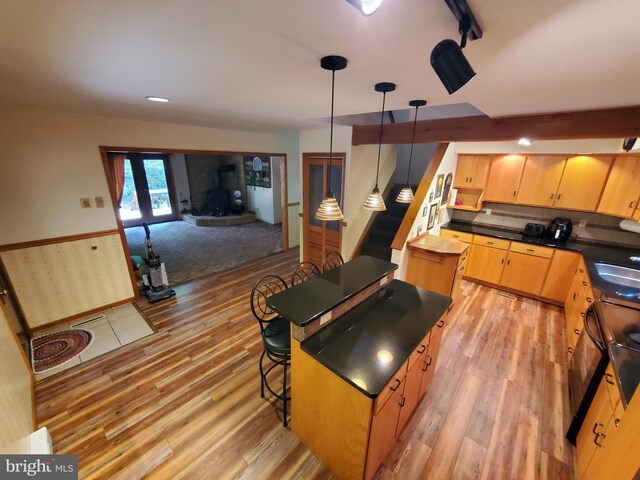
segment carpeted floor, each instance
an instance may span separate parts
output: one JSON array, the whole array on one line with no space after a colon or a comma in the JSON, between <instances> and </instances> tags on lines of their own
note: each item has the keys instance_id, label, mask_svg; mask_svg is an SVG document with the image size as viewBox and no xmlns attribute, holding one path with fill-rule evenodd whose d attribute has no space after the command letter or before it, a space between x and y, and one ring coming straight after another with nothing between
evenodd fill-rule
<instances>
[{"instance_id":1,"label":"carpeted floor","mask_svg":"<svg viewBox=\"0 0 640 480\"><path fill-rule=\"evenodd\" d=\"M246 225L225 227L212 227L196 226L184 221L174 221L165 223L150 225L153 248L165 264L170 285L175 286L220 271L224 270L276 252L281 251L281 225L272 225L258 221ZM131 255L139 255L144 257L145 232L142 226L126 228L125 232Z\"/></svg>"}]
</instances>

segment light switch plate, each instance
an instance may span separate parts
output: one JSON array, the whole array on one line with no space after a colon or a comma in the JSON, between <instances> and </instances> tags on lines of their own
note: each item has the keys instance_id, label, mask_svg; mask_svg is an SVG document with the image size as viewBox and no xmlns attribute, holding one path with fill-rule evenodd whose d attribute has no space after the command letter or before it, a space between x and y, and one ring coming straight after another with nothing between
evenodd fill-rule
<instances>
[{"instance_id":1,"label":"light switch plate","mask_svg":"<svg viewBox=\"0 0 640 480\"><path fill-rule=\"evenodd\" d=\"M587 220L585 219L581 219L579 223L579 227L583 228L586 227L587 224Z\"/></svg>"},{"instance_id":2,"label":"light switch plate","mask_svg":"<svg viewBox=\"0 0 640 480\"><path fill-rule=\"evenodd\" d=\"M94 197L96 208L104 208L105 205L103 197Z\"/></svg>"},{"instance_id":3,"label":"light switch plate","mask_svg":"<svg viewBox=\"0 0 640 480\"><path fill-rule=\"evenodd\" d=\"M91 208L91 199L89 198L80 198L81 208Z\"/></svg>"}]
</instances>

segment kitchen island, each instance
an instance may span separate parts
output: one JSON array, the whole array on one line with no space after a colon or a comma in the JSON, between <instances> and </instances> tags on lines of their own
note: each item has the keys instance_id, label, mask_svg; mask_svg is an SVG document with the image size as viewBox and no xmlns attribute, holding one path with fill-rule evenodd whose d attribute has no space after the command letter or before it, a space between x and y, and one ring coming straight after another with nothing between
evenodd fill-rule
<instances>
[{"instance_id":1,"label":"kitchen island","mask_svg":"<svg viewBox=\"0 0 640 480\"><path fill-rule=\"evenodd\" d=\"M291 369L291 415L292 431L338 478L353 479L371 478L390 450L415 409L426 392L434 371L444 322L443 317L451 304L451 298L390 278L396 265L368 257L359 257L353 261L270 298L269 305L292 322ZM358 287L346 289L344 298L332 297L333 293L347 284ZM301 307L315 305L313 315L300 317ZM318 299L333 299L318 309Z\"/></svg>"}]
</instances>

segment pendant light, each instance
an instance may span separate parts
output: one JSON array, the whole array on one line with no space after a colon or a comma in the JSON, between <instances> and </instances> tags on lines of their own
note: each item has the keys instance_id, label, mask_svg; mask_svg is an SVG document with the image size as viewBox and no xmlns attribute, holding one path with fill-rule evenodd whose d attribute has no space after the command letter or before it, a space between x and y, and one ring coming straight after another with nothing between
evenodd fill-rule
<instances>
[{"instance_id":1,"label":"pendant light","mask_svg":"<svg viewBox=\"0 0 640 480\"><path fill-rule=\"evenodd\" d=\"M384 110L386 97L386 93L394 91L396 87L395 83L382 82L375 85L375 91L383 93L383 100L382 105L379 138L379 145L377 162L375 186L365 202L364 208L368 210L379 211L386 211L386 206L384 200L379 190L378 185L379 168L380 160L382 137L384 118Z\"/></svg>"},{"instance_id":2,"label":"pendant light","mask_svg":"<svg viewBox=\"0 0 640 480\"><path fill-rule=\"evenodd\" d=\"M414 200L414 194L410 185L410 173L415 136L418 112L419 107L426 105L427 102L424 100L413 100L409 102L409 106L415 107L415 113L413 129L412 140L410 151L410 155L408 168L407 173L407 179L405 187L402 189L396 199L396 203L412 203Z\"/></svg>"},{"instance_id":3,"label":"pendant light","mask_svg":"<svg viewBox=\"0 0 640 480\"><path fill-rule=\"evenodd\" d=\"M322 221L338 221L344 218L339 205L332 191L331 184L332 151L333 135L334 107L335 75L335 71L344 69L347 65L347 59L341 56L326 56L321 59L321 68L332 71L331 115L330 130L330 151L327 175L327 192L318 209L315 214L315 218Z\"/></svg>"}]
</instances>

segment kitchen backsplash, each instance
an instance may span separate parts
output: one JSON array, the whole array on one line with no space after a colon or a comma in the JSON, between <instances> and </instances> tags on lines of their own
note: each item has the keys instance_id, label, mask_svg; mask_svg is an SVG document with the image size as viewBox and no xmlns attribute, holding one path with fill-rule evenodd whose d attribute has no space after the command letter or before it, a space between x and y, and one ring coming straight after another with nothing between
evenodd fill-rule
<instances>
[{"instance_id":1,"label":"kitchen backsplash","mask_svg":"<svg viewBox=\"0 0 640 480\"><path fill-rule=\"evenodd\" d=\"M484 225L519 230L523 230L527 223L538 223L546 225L554 218L559 217L571 218L573 226L573 236L577 236L579 240L610 244L614 245L640 248L640 234L626 231L619 228L620 218L594 213L572 211L504 204L494 203L484 203L480 212L472 212L453 209L452 220L464 221ZM586 220L586 227L579 227L580 220ZM487 214L487 210L491 210L491 215Z\"/></svg>"}]
</instances>

